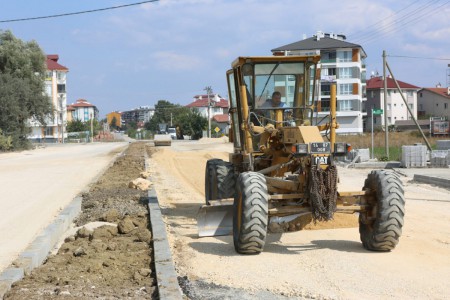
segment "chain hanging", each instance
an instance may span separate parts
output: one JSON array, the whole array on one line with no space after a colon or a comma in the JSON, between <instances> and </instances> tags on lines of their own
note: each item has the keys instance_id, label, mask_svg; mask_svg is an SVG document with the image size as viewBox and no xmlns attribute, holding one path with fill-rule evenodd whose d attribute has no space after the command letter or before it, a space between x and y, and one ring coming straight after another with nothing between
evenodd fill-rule
<instances>
[{"instance_id":1,"label":"chain hanging","mask_svg":"<svg viewBox=\"0 0 450 300\"><path fill-rule=\"evenodd\" d=\"M334 164L330 165L326 169L322 169L319 164L311 166L310 181L309 191L310 197L310 202L312 209L312 215L314 222L319 221L328 221L332 219L335 211L336 211L337 189L337 169Z\"/></svg>"}]
</instances>

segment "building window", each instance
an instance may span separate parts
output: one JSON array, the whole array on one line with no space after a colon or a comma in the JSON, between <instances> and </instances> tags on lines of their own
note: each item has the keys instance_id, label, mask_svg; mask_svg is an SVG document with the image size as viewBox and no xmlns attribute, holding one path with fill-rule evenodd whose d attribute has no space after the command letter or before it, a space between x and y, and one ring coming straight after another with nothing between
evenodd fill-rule
<instances>
[{"instance_id":1,"label":"building window","mask_svg":"<svg viewBox=\"0 0 450 300\"><path fill-rule=\"evenodd\" d=\"M342 95L351 95L352 93L352 84L340 84L339 87L339 94Z\"/></svg>"},{"instance_id":2,"label":"building window","mask_svg":"<svg viewBox=\"0 0 450 300\"><path fill-rule=\"evenodd\" d=\"M57 87L57 92L60 93L66 93L65 84L58 84Z\"/></svg>"},{"instance_id":3,"label":"building window","mask_svg":"<svg viewBox=\"0 0 450 300\"><path fill-rule=\"evenodd\" d=\"M413 97L413 91L409 90L408 92L407 90L407 96L409 97Z\"/></svg>"},{"instance_id":4,"label":"building window","mask_svg":"<svg viewBox=\"0 0 450 300\"><path fill-rule=\"evenodd\" d=\"M64 72L57 72L57 79L60 80L65 80L66 76L66 73Z\"/></svg>"},{"instance_id":5,"label":"building window","mask_svg":"<svg viewBox=\"0 0 450 300\"><path fill-rule=\"evenodd\" d=\"M419 94L422 99L422 93L419 93Z\"/></svg>"},{"instance_id":6,"label":"building window","mask_svg":"<svg viewBox=\"0 0 450 300\"><path fill-rule=\"evenodd\" d=\"M391 109L391 104L387 104L387 110L390 111Z\"/></svg>"},{"instance_id":7,"label":"building window","mask_svg":"<svg viewBox=\"0 0 450 300\"><path fill-rule=\"evenodd\" d=\"M351 62L352 60L352 55L351 51L338 51L337 55L339 63L340 62Z\"/></svg>"},{"instance_id":8,"label":"building window","mask_svg":"<svg viewBox=\"0 0 450 300\"><path fill-rule=\"evenodd\" d=\"M436 103L436 107L440 106L438 105L440 104Z\"/></svg>"},{"instance_id":9,"label":"building window","mask_svg":"<svg viewBox=\"0 0 450 300\"><path fill-rule=\"evenodd\" d=\"M53 127L45 127L45 136L53 136Z\"/></svg>"},{"instance_id":10,"label":"building window","mask_svg":"<svg viewBox=\"0 0 450 300\"><path fill-rule=\"evenodd\" d=\"M339 68L339 78L342 79L348 78L352 78L352 75L351 68Z\"/></svg>"},{"instance_id":11,"label":"building window","mask_svg":"<svg viewBox=\"0 0 450 300\"><path fill-rule=\"evenodd\" d=\"M324 96L328 96L330 95L330 91L331 87L330 89L331 86L328 84L324 84L322 85L321 86L321 95Z\"/></svg>"},{"instance_id":12,"label":"building window","mask_svg":"<svg viewBox=\"0 0 450 300\"><path fill-rule=\"evenodd\" d=\"M447 109L448 107L448 103L444 103L444 108Z\"/></svg>"}]
</instances>

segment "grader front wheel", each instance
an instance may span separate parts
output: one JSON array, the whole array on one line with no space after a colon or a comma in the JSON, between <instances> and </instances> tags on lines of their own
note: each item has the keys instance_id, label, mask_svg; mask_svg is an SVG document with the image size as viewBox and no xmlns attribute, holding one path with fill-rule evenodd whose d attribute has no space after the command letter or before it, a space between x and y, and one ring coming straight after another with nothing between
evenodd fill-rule
<instances>
[{"instance_id":1,"label":"grader front wheel","mask_svg":"<svg viewBox=\"0 0 450 300\"><path fill-rule=\"evenodd\" d=\"M237 189L234 202L233 227L233 237L235 249L238 253L245 254L259 254L263 250L267 233L268 221L268 205L269 195L267 189L266 181L263 174L252 172L246 172L240 174L237 181Z\"/></svg>"},{"instance_id":2,"label":"grader front wheel","mask_svg":"<svg viewBox=\"0 0 450 300\"><path fill-rule=\"evenodd\" d=\"M359 224L360 238L365 248L369 250L378 251L389 251L395 248L399 241L402 231L402 227L404 223L405 206L404 193L401 181L393 171L385 170L377 170L371 172L365 182L364 189L369 189L375 192L375 197L369 203L369 209L360 213L359 220Z\"/></svg>"}]
</instances>

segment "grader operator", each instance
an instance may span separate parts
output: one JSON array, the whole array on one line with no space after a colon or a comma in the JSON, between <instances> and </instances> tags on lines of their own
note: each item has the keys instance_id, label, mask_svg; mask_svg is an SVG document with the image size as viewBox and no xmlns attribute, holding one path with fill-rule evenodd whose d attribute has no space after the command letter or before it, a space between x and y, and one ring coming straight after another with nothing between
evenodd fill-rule
<instances>
[{"instance_id":1,"label":"grader operator","mask_svg":"<svg viewBox=\"0 0 450 300\"><path fill-rule=\"evenodd\" d=\"M218 159L208 159L205 172L205 194L206 202L199 211L198 220L199 236L223 235L232 233L235 250L243 254L257 254L263 251L270 217L311 214L314 221L329 221L335 213L359 213L359 230L362 243L367 250L388 251L394 249L400 238L404 215L404 194L401 182L394 172L387 170L371 171L361 191L347 192L337 192L338 175L335 161L338 156L346 155L350 145L336 142L336 85L331 85L330 112L326 119L318 119L316 111L317 98L318 64L320 56L273 56L269 57L238 57L227 74L232 125L230 136L235 150L229 154L229 162Z\"/></svg>"}]
</instances>

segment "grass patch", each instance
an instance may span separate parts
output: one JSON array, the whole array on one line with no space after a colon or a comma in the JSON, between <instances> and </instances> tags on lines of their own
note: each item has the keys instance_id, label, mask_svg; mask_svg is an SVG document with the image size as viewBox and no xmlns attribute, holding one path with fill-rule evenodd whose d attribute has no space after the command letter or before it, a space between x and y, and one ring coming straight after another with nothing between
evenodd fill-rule
<instances>
[{"instance_id":1,"label":"grass patch","mask_svg":"<svg viewBox=\"0 0 450 300\"><path fill-rule=\"evenodd\" d=\"M394 160L398 161L401 160L401 149L403 145L413 145L416 143L420 143L426 146L426 144L419 132L389 132L388 136L389 152L389 156L388 158L385 152L385 132L374 132L374 157L380 160ZM362 133L364 134L352 135L337 135L336 140L338 142L343 142L350 143L353 149L361 149L368 148L370 152L372 148L372 137L370 133ZM427 139L433 149L436 149L436 141L443 138L431 137L427 137Z\"/></svg>"}]
</instances>

